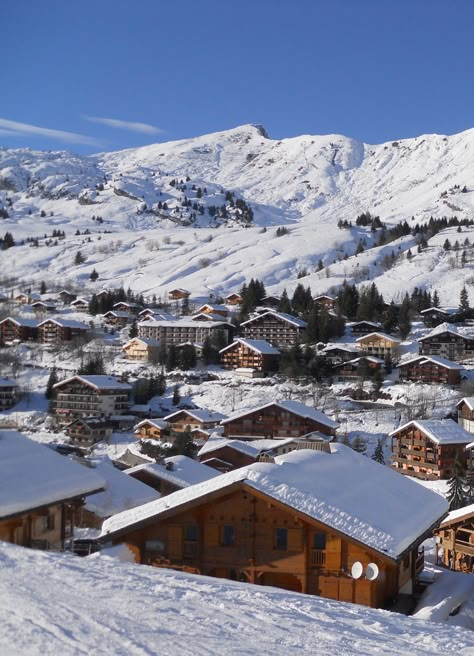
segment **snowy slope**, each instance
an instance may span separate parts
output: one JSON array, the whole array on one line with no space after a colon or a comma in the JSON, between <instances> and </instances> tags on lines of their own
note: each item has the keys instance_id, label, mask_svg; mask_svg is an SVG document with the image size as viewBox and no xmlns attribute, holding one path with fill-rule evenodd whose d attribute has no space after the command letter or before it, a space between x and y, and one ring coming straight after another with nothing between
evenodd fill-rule
<instances>
[{"instance_id":1,"label":"snowy slope","mask_svg":"<svg viewBox=\"0 0 474 656\"><path fill-rule=\"evenodd\" d=\"M406 219L422 223L431 215L470 218L474 215L474 129L448 137L433 134L372 147L339 135L299 137L280 141L269 139L262 127L249 125L192 139L82 158L66 152L53 153L0 149L0 203L10 215L1 222L5 231L11 231L17 241L32 236L50 235L53 230L65 230L66 239L52 240L48 247L41 238L38 247L20 246L0 254L0 276L14 273L22 279L60 278L66 285L83 285L95 267L101 277L95 286L122 283L136 291L161 295L177 284L205 297L212 290L227 294L252 277L263 279L272 292L293 288L305 268L309 274L300 280L318 294L367 268L367 277L379 279L388 298L400 291L394 280L415 280L421 285L447 285L442 300L460 287L459 274L443 256L440 247L446 236L436 236L428 251L384 274L374 262L393 249L407 250L414 242L409 236L373 252L370 229L339 230L336 223L341 219L353 220L364 210L378 215L389 226ZM254 227L246 228L239 210L226 200L226 192L234 192L234 199L248 203L254 212ZM79 248L87 258L85 264L73 267L72 258ZM359 238L367 240L367 253L353 257ZM210 213L226 204L227 219ZM276 236L275 225L287 226L288 235ZM319 260L330 269L315 273ZM91 236L75 235L88 229ZM193 209L195 203L203 212Z\"/></svg>"},{"instance_id":2,"label":"snowy slope","mask_svg":"<svg viewBox=\"0 0 474 656\"><path fill-rule=\"evenodd\" d=\"M9 656L72 656L87 654L142 656L165 654L170 656L282 654L308 654L322 656L401 655L473 654L474 634L466 629L409 618L388 612L257 586L122 563L103 556L82 559L66 554L53 554L28 550L0 542L0 652Z\"/></svg>"}]
</instances>

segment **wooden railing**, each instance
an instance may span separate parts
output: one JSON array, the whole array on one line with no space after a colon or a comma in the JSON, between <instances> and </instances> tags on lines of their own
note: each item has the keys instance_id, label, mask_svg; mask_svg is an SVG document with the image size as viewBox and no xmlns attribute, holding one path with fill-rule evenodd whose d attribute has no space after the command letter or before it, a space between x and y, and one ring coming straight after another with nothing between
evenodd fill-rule
<instances>
[{"instance_id":1,"label":"wooden railing","mask_svg":"<svg viewBox=\"0 0 474 656\"><path fill-rule=\"evenodd\" d=\"M311 552L311 565L314 566L324 566L326 561L326 552L322 550L316 549L312 549Z\"/></svg>"}]
</instances>

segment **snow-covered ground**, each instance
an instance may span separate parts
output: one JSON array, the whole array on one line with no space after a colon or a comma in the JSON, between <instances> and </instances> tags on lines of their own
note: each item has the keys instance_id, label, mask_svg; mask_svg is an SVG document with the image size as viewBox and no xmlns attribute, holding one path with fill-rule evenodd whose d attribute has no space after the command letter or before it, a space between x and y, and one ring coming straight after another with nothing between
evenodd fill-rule
<instances>
[{"instance_id":1,"label":"snow-covered ground","mask_svg":"<svg viewBox=\"0 0 474 656\"><path fill-rule=\"evenodd\" d=\"M308 654L322 656L429 655L454 654L465 656L474 653L474 633L455 625L460 616L448 617L448 622L437 623L364 607L268 588L125 563L101 554L82 559L68 554L54 554L28 550L0 542L0 652L8 656L78 656L89 654L121 656L150 656L164 653L170 656L279 655ZM465 595L472 610L473 584ZM435 617L426 604L421 615Z\"/></svg>"}]
</instances>

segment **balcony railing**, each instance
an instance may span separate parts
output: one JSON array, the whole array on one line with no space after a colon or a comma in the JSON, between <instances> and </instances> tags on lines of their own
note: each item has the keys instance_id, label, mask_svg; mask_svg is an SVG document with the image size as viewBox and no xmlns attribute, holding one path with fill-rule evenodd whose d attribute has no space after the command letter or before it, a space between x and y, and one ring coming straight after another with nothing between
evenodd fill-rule
<instances>
[{"instance_id":1,"label":"balcony railing","mask_svg":"<svg viewBox=\"0 0 474 656\"><path fill-rule=\"evenodd\" d=\"M323 550L316 549L312 549L311 552L311 564L312 566L321 567L325 565L326 561L326 552Z\"/></svg>"}]
</instances>

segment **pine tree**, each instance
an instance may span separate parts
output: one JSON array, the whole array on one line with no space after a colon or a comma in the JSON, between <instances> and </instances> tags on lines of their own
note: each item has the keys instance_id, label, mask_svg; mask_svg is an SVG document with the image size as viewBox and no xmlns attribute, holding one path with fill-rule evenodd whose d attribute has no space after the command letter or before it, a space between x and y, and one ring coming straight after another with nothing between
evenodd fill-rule
<instances>
[{"instance_id":1,"label":"pine tree","mask_svg":"<svg viewBox=\"0 0 474 656\"><path fill-rule=\"evenodd\" d=\"M179 386L177 383L174 387L172 401L172 405L177 406L180 402L181 398Z\"/></svg>"},{"instance_id":2,"label":"pine tree","mask_svg":"<svg viewBox=\"0 0 474 656\"><path fill-rule=\"evenodd\" d=\"M166 367L167 371L170 371L176 368L177 364L177 355L175 345L171 344L167 347L166 356Z\"/></svg>"},{"instance_id":3,"label":"pine tree","mask_svg":"<svg viewBox=\"0 0 474 656\"><path fill-rule=\"evenodd\" d=\"M197 357L196 350L193 344L185 344L180 348L178 360L179 362L179 366L182 370L186 370L193 369L196 365L197 361Z\"/></svg>"},{"instance_id":4,"label":"pine tree","mask_svg":"<svg viewBox=\"0 0 474 656\"><path fill-rule=\"evenodd\" d=\"M76 266L81 264L85 262L85 258L81 251L77 251L77 252L74 259L74 263Z\"/></svg>"},{"instance_id":5,"label":"pine tree","mask_svg":"<svg viewBox=\"0 0 474 656\"><path fill-rule=\"evenodd\" d=\"M467 291L466 286L464 285L460 293L459 308L459 312L466 316L470 309L468 292Z\"/></svg>"},{"instance_id":6,"label":"pine tree","mask_svg":"<svg viewBox=\"0 0 474 656\"><path fill-rule=\"evenodd\" d=\"M43 281L42 280L40 287L40 294L46 294L47 290L46 283Z\"/></svg>"},{"instance_id":7,"label":"pine tree","mask_svg":"<svg viewBox=\"0 0 474 656\"><path fill-rule=\"evenodd\" d=\"M359 435L356 435L351 445L353 450L361 454L366 455L367 449L367 443L365 439Z\"/></svg>"},{"instance_id":8,"label":"pine tree","mask_svg":"<svg viewBox=\"0 0 474 656\"><path fill-rule=\"evenodd\" d=\"M278 305L278 311L289 314L291 313L291 306L286 289L284 289L281 296L280 301Z\"/></svg>"},{"instance_id":9,"label":"pine tree","mask_svg":"<svg viewBox=\"0 0 474 656\"><path fill-rule=\"evenodd\" d=\"M410 316L410 299L407 292L400 307L399 320L399 329L402 339L406 339L410 332L411 327Z\"/></svg>"},{"instance_id":10,"label":"pine tree","mask_svg":"<svg viewBox=\"0 0 474 656\"><path fill-rule=\"evenodd\" d=\"M382 442L380 438L379 438L373 454L371 457L374 461L379 463L383 465L385 464L385 460L384 455Z\"/></svg>"},{"instance_id":11,"label":"pine tree","mask_svg":"<svg viewBox=\"0 0 474 656\"><path fill-rule=\"evenodd\" d=\"M94 268L89 277L92 282L95 282L99 277L99 275L95 269L96 268Z\"/></svg>"},{"instance_id":12,"label":"pine tree","mask_svg":"<svg viewBox=\"0 0 474 656\"><path fill-rule=\"evenodd\" d=\"M449 503L449 510L455 510L462 507L466 504L468 494L467 491L467 484L463 468L458 456L457 455L454 463L452 476L448 481L448 488L447 499Z\"/></svg>"},{"instance_id":13,"label":"pine tree","mask_svg":"<svg viewBox=\"0 0 474 656\"><path fill-rule=\"evenodd\" d=\"M47 383L45 394L46 399L50 400L54 398L55 394L54 389L54 385L59 382L57 371L54 366L50 373Z\"/></svg>"},{"instance_id":14,"label":"pine tree","mask_svg":"<svg viewBox=\"0 0 474 656\"><path fill-rule=\"evenodd\" d=\"M137 322L135 319L131 324L129 330L129 338L131 339L138 336L138 333Z\"/></svg>"},{"instance_id":15,"label":"pine tree","mask_svg":"<svg viewBox=\"0 0 474 656\"><path fill-rule=\"evenodd\" d=\"M437 290L435 290L432 297L432 303L433 307L437 307L438 308L440 307L440 303L439 296Z\"/></svg>"}]
</instances>

